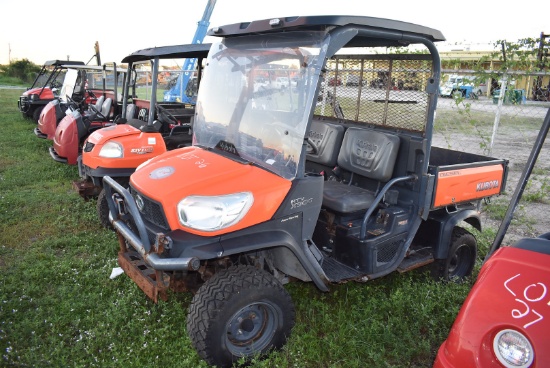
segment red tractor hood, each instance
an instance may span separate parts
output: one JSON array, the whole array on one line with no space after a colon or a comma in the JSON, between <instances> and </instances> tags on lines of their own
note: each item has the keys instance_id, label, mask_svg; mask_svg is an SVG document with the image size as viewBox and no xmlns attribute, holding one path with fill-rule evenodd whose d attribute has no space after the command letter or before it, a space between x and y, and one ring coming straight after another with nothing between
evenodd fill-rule
<instances>
[{"instance_id":1,"label":"red tractor hood","mask_svg":"<svg viewBox=\"0 0 550 368\"><path fill-rule=\"evenodd\" d=\"M33 88L28 90L23 93L23 96L27 96L35 94L40 96L40 98L45 99L53 99L54 97L53 93L50 88Z\"/></svg>"},{"instance_id":2,"label":"red tractor hood","mask_svg":"<svg viewBox=\"0 0 550 368\"><path fill-rule=\"evenodd\" d=\"M548 332L550 328L550 255L513 247L502 247L484 264L475 284L464 303L447 339L441 346L434 365L435 368L465 367L502 367L493 353L493 340L500 331L510 329L520 332L529 340L533 347L534 361L532 367L550 367L550 338Z\"/></svg>"},{"instance_id":3,"label":"red tractor hood","mask_svg":"<svg viewBox=\"0 0 550 368\"><path fill-rule=\"evenodd\" d=\"M222 231L208 233L207 235L215 235L244 228L270 219L283 201L291 186L291 182L256 166L241 163L211 151L196 147L187 147L167 152L153 159L138 170L131 177L131 185L143 195L162 204L167 219L172 229L179 228L198 234L206 235L199 231L182 227L179 223L177 212L177 204L189 195L206 196L215 196L246 192L251 192L255 200L247 214L240 222Z\"/></svg>"}]
</instances>

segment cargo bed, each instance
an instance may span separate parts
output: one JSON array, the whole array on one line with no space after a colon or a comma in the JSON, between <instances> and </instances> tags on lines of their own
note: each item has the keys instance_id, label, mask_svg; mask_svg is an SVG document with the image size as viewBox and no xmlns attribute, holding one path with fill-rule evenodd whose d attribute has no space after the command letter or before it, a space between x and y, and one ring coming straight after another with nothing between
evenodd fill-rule
<instances>
[{"instance_id":1,"label":"cargo bed","mask_svg":"<svg viewBox=\"0 0 550 368\"><path fill-rule=\"evenodd\" d=\"M504 191L508 170L508 161L480 155L432 146L428 173L435 176L431 210L451 205L478 200L487 197L500 194Z\"/></svg>"}]
</instances>

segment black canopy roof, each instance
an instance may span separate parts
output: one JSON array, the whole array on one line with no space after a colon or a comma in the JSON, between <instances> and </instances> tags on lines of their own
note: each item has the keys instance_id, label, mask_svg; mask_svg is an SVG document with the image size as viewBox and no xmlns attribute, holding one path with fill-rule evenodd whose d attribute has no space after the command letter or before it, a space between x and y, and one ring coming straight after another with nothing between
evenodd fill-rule
<instances>
[{"instance_id":1,"label":"black canopy roof","mask_svg":"<svg viewBox=\"0 0 550 368\"><path fill-rule=\"evenodd\" d=\"M382 18L362 16L328 15L322 15L320 16L300 16L273 18L241 23L230 24L210 29L207 34L211 36L231 37L240 36L247 34L256 34L302 30L329 31L334 28L348 26L367 29L373 33L380 31L380 37L384 39L384 34L393 33L400 33L407 36L407 42L411 43L411 37L417 36L428 39L433 42L446 40L440 31L430 28L411 23ZM375 37L364 37L358 36L353 43L346 46L368 46L380 44L380 42L372 42Z\"/></svg>"},{"instance_id":2,"label":"black canopy roof","mask_svg":"<svg viewBox=\"0 0 550 368\"><path fill-rule=\"evenodd\" d=\"M211 45L209 42L204 44L188 44L156 47L139 50L125 57L122 61L124 63L144 61L149 60L158 56L159 58L163 59L186 58L197 58L206 57Z\"/></svg>"}]
</instances>

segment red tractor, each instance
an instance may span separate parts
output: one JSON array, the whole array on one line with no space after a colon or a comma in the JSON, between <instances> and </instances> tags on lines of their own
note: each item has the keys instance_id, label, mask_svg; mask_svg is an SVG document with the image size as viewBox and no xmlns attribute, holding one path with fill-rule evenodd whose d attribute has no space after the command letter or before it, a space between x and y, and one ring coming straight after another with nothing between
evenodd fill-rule
<instances>
[{"instance_id":1,"label":"red tractor","mask_svg":"<svg viewBox=\"0 0 550 368\"><path fill-rule=\"evenodd\" d=\"M20 97L18 101L18 107L23 116L37 122L43 108L51 101L55 99L59 96L59 90L62 86L65 75L65 71L69 68L75 66L84 66L85 62L77 61L50 60L45 62L33 83ZM81 91L75 90L71 97L77 101L82 97L78 93Z\"/></svg>"},{"instance_id":2,"label":"red tractor","mask_svg":"<svg viewBox=\"0 0 550 368\"><path fill-rule=\"evenodd\" d=\"M550 127L550 109L543 124L500 228L473 287L461 308L448 336L439 349L433 368L457 368L461 367L508 368L514 367L525 368L541 368L550 367L550 233L546 233L536 238L523 238L510 246L499 247L509 225Z\"/></svg>"},{"instance_id":3,"label":"red tractor","mask_svg":"<svg viewBox=\"0 0 550 368\"><path fill-rule=\"evenodd\" d=\"M34 129L34 133L37 137L46 139L53 140L56 129L62 119L73 110L78 109L82 111L88 110L92 112L88 106L93 103L97 110L101 110L101 107L107 92L103 76L108 72L112 73L113 69L106 66L73 66L67 69L59 97L52 100L43 108L38 120L38 126Z\"/></svg>"},{"instance_id":4,"label":"red tractor","mask_svg":"<svg viewBox=\"0 0 550 368\"><path fill-rule=\"evenodd\" d=\"M72 109L69 104L70 112L61 120L56 128L53 140L53 146L49 148L50 155L55 161L72 165L76 165L78 158L82 151L82 146L84 141L93 131L116 123L115 118L120 117L122 110L122 105L118 91L124 81L125 71L117 71L116 63L112 63L114 67L110 68L111 74L110 85L111 89L106 89L98 99L102 101L101 107L97 107L93 104L88 105L89 110L77 109ZM75 103L69 96L69 102ZM105 72L102 77L105 78Z\"/></svg>"}]
</instances>

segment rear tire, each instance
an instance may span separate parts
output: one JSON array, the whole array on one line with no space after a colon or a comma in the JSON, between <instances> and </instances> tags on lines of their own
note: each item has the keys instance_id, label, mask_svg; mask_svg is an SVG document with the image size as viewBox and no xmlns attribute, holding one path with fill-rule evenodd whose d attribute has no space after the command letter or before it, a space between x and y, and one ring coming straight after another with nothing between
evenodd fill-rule
<instances>
[{"instance_id":1,"label":"rear tire","mask_svg":"<svg viewBox=\"0 0 550 368\"><path fill-rule=\"evenodd\" d=\"M471 233L464 229L459 227L455 227L451 238L451 242L448 255L446 259L439 259L434 262L432 270L432 276L437 280L442 279L448 281L464 281L473 271L477 257L477 242L475 238Z\"/></svg>"},{"instance_id":2,"label":"rear tire","mask_svg":"<svg viewBox=\"0 0 550 368\"><path fill-rule=\"evenodd\" d=\"M203 284L191 302L187 319L187 330L191 340L200 357L210 364L224 367L230 366L242 357L248 360L256 355L263 355L272 349L277 349L282 347L290 334L295 322L295 311L293 303L289 295L280 283L268 272L249 266L233 266L217 273Z\"/></svg>"}]
</instances>

